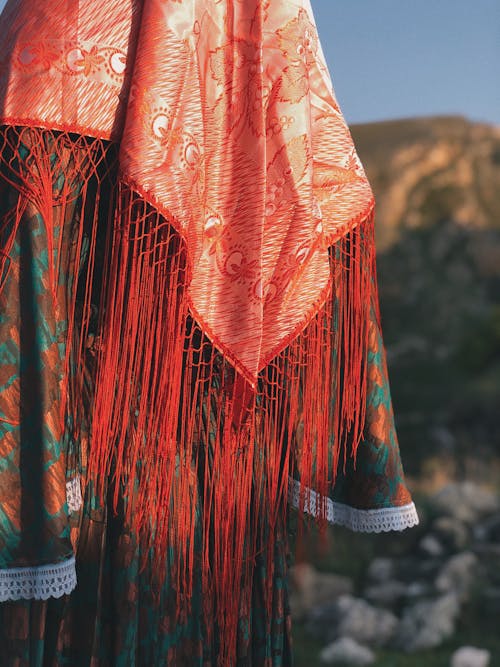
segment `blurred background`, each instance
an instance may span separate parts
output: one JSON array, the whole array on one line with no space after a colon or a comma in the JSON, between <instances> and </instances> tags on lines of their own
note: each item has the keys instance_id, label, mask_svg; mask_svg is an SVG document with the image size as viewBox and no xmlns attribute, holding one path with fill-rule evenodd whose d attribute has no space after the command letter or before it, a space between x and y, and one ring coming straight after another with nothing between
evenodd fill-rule
<instances>
[{"instance_id":1,"label":"blurred background","mask_svg":"<svg viewBox=\"0 0 500 667\"><path fill-rule=\"evenodd\" d=\"M337 97L376 195L377 255L383 329L396 422L404 466L420 514L420 526L400 534L358 535L337 527L330 531L324 551L310 549L305 561L292 568L296 666L372 664L378 667L500 667L500 69L500 3L496 0L448 0L414 3L387 0L346 2L311 0Z\"/></svg>"}]
</instances>

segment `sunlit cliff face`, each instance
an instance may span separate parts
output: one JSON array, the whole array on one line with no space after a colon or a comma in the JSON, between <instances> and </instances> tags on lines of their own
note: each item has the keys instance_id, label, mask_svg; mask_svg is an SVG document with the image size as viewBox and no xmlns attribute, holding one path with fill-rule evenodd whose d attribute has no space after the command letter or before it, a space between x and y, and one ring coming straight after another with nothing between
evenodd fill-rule
<instances>
[{"instance_id":1,"label":"sunlit cliff face","mask_svg":"<svg viewBox=\"0 0 500 667\"><path fill-rule=\"evenodd\" d=\"M462 226L484 228L499 226L500 201L500 128L469 122L459 117L404 120L355 126L353 130L354 139L377 199L377 230L380 249L385 248L397 240L401 228L431 225L444 219L453 220Z\"/></svg>"}]
</instances>

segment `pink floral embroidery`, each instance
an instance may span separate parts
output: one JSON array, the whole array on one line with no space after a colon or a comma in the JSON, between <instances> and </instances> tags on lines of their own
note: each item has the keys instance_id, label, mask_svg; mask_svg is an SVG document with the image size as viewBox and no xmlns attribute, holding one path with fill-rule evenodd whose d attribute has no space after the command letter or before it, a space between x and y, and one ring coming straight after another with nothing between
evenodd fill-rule
<instances>
[{"instance_id":1,"label":"pink floral embroidery","mask_svg":"<svg viewBox=\"0 0 500 667\"><path fill-rule=\"evenodd\" d=\"M105 60L103 56L99 55L99 49L95 46L88 51L81 49L81 58L75 61L75 65L83 70L84 75L88 77L91 73L92 74L97 71L104 62Z\"/></svg>"},{"instance_id":2,"label":"pink floral embroidery","mask_svg":"<svg viewBox=\"0 0 500 667\"><path fill-rule=\"evenodd\" d=\"M37 65L42 67L43 69L48 70L60 59L60 51L52 44L45 41L33 43L26 46L21 52L19 56L19 61L21 65L32 66Z\"/></svg>"},{"instance_id":3,"label":"pink floral embroidery","mask_svg":"<svg viewBox=\"0 0 500 667\"><path fill-rule=\"evenodd\" d=\"M316 62L318 46L318 39L315 27L311 22L307 13L304 9L300 9L297 17L289 21L282 29L277 31L279 45L289 64L283 72L281 98L284 101L298 102L309 92L309 72Z\"/></svg>"},{"instance_id":4,"label":"pink floral embroidery","mask_svg":"<svg viewBox=\"0 0 500 667\"><path fill-rule=\"evenodd\" d=\"M255 118L259 118L259 114L251 113L255 110L266 108L271 91L270 86L263 86L263 76L262 53L254 44L241 40L235 40L232 43L222 46L211 53L210 64L213 77L223 89L217 101L217 105L224 110L231 124L231 129L236 128L242 120L250 124L252 131L257 135L264 135L264 128L255 125Z\"/></svg>"}]
</instances>

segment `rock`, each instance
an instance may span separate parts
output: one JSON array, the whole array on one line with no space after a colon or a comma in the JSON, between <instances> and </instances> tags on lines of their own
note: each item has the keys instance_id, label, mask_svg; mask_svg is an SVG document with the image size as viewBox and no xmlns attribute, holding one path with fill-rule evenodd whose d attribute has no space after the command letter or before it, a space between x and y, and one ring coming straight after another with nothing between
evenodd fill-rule
<instances>
[{"instance_id":1,"label":"rock","mask_svg":"<svg viewBox=\"0 0 500 667\"><path fill-rule=\"evenodd\" d=\"M467 524L472 524L482 517L496 512L500 510L500 499L496 494L472 482L467 481L460 483L451 483L432 496L430 500L435 510L439 513L450 516L462 521Z\"/></svg>"},{"instance_id":2,"label":"rock","mask_svg":"<svg viewBox=\"0 0 500 667\"><path fill-rule=\"evenodd\" d=\"M366 588L363 593L365 598L371 603L380 606L390 608L397 605L407 594L407 586L403 583L396 580L392 580L382 584L373 585Z\"/></svg>"},{"instance_id":3,"label":"rock","mask_svg":"<svg viewBox=\"0 0 500 667\"><path fill-rule=\"evenodd\" d=\"M443 566L436 578L435 583L436 588L440 593L456 592L462 600L466 598L476 576L479 562L477 556L471 552L465 551L450 558Z\"/></svg>"},{"instance_id":4,"label":"rock","mask_svg":"<svg viewBox=\"0 0 500 667\"><path fill-rule=\"evenodd\" d=\"M375 655L370 649L360 644L354 640L348 637L343 637L330 644L321 651L320 656L320 660L327 664L343 663L344 664L364 666L373 664L375 660Z\"/></svg>"},{"instance_id":5,"label":"rock","mask_svg":"<svg viewBox=\"0 0 500 667\"><path fill-rule=\"evenodd\" d=\"M467 525L462 521L454 517L447 516L443 516L436 519L431 526L432 533L436 534L441 544L449 551L459 551L464 549L467 545L469 541L469 531Z\"/></svg>"},{"instance_id":6,"label":"rock","mask_svg":"<svg viewBox=\"0 0 500 667\"><path fill-rule=\"evenodd\" d=\"M431 534L427 534L419 543L419 548L423 555L433 557L439 557L444 555L445 551L439 539L435 536Z\"/></svg>"},{"instance_id":7,"label":"rock","mask_svg":"<svg viewBox=\"0 0 500 667\"><path fill-rule=\"evenodd\" d=\"M374 607L362 599L349 596L343 596L338 599L339 615L339 621L337 630L339 636L348 636L360 642L376 646L386 645L392 638L398 624L398 620L394 614L389 611Z\"/></svg>"},{"instance_id":8,"label":"rock","mask_svg":"<svg viewBox=\"0 0 500 667\"><path fill-rule=\"evenodd\" d=\"M309 564L305 563L301 563L290 569L290 578L292 582L290 600L293 616L296 618L302 617L315 607L319 607L332 601L339 596L343 594L350 594L353 590L353 583L348 577L332 574L323 573L319 572Z\"/></svg>"},{"instance_id":9,"label":"rock","mask_svg":"<svg viewBox=\"0 0 500 667\"><path fill-rule=\"evenodd\" d=\"M412 652L434 648L440 645L443 641L452 636L455 630L455 624L460 612L460 601L458 596L452 592L433 600L423 600L418 602L405 610L396 632L394 642L395 646L408 652Z\"/></svg>"},{"instance_id":10,"label":"rock","mask_svg":"<svg viewBox=\"0 0 500 667\"><path fill-rule=\"evenodd\" d=\"M370 564L367 570L367 576L370 581L376 584L384 583L393 578L395 570L395 565L393 559L380 557L374 559Z\"/></svg>"},{"instance_id":11,"label":"rock","mask_svg":"<svg viewBox=\"0 0 500 667\"><path fill-rule=\"evenodd\" d=\"M487 667L490 663L491 655L489 651L468 646L465 646L455 651L451 658L450 667Z\"/></svg>"},{"instance_id":12,"label":"rock","mask_svg":"<svg viewBox=\"0 0 500 667\"><path fill-rule=\"evenodd\" d=\"M312 610L308 616L307 629L309 633L324 641L334 641L340 637L347 636L361 643L376 646L382 646L388 644L392 639L398 624L398 618L391 612L371 605L363 599L354 597L350 595L343 595L330 604Z\"/></svg>"}]
</instances>

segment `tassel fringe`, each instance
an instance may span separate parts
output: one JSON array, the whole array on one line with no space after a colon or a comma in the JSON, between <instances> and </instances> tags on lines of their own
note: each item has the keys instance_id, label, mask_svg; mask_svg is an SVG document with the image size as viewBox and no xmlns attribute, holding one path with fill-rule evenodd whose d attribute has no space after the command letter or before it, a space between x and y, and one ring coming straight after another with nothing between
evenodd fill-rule
<instances>
[{"instance_id":1,"label":"tassel fringe","mask_svg":"<svg viewBox=\"0 0 500 667\"><path fill-rule=\"evenodd\" d=\"M0 288L10 268L9 254L26 207L33 207L42 215L48 235L48 274L55 307L66 314L66 358L61 387L61 429L72 427L71 437L80 442L82 425L90 425L90 444L78 453L81 472L103 502L111 488L114 510L122 505L126 520L154 556L154 579L159 588L165 576L167 550L172 550L174 566L168 574L176 593L179 618L189 610L194 568L202 568L206 619L215 619L221 642L220 665L233 664L241 591L250 589L255 557L262 544L267 544L269 583L272 579L275 526L287 503L289 474L300 480L302 491L313 488L326 505L317 509L318 522L327 522L326 500L339 465L355 454L364 428L367 384L368 310L376 291L373 209L330 246L331 286L326 298L298 335L261 371L256 389L248 385L190 314L185 242L172 223L119 178L116 147L102 140L35 128L4 127L0 132L1 188L14 188L19 194L0 223ZM54 216L80 221L70 245L72 257L62 256L62 236L53 234ZM201 525L202 562L195 560L196 525ZM257 516L269 517L265 540ZM298 507L307 507L307 497L299 498ZM202 516L197 518L195 508L202 506Z\"/></svg>"}]
</instances>

